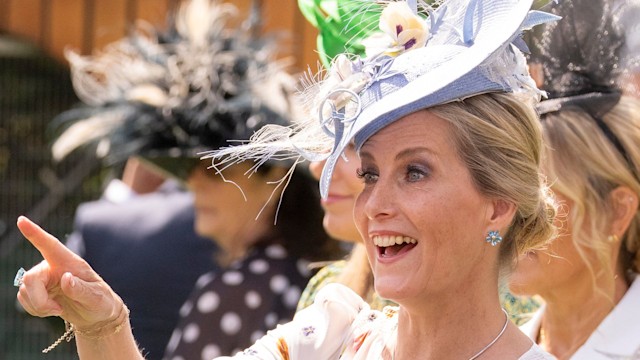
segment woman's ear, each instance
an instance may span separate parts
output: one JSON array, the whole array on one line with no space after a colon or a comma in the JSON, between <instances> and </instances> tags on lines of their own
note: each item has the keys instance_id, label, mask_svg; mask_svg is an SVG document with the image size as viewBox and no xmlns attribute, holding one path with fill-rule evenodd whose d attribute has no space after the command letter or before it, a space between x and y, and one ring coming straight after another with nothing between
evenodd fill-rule
<instances>
[{"instance_id":1,"label":"woman's ear","mask_svg":"<svg viewBox=\"0 0 640 360\"><path fill-rule=\"evenodd\" d=\"M529 66L528 67L531 78L535 81L537 87L542 88L544 84L544 74L543 65L539 63L531 63L527 65Z\"/></svg>"},{"instance_id":2,"label":"woman's ear","mask_svg":"<svg viewBox=\"0 0 640 360\"><path fill-rule=\"evenodd\" d=\"M611 235L615 235L620 238L625 233L638 210L638 195L627 186L619 186L609 193L609 199L612 209L610 231Z\"/></svg>"},{"instance_id":3,"label":"woman's ear","mask_svg":"<svg viewBox=\"0 0 640 360\"><path fill-rule=\"evenodd\" d=\"M507 201L503 199L496 199L491 202L492 205L490 211L488 212L489 218L488 218L490 230L500 230L510 225L512 221L516 211L516 207L514 203Z\"/></svg>"}]
</instances>

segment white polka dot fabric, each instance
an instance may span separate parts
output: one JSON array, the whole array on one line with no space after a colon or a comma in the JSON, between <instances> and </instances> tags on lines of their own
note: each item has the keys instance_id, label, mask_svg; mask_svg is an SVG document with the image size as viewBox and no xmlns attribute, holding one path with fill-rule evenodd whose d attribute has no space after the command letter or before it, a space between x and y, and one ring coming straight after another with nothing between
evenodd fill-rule
<instances>
[{"instance_id":1,"label":"white polka dot fabric","mask_svg":"<svg viewBox=\"0 0 640 360\"><path fill-rule=\"evenodd\" d=\"M205 274L199 280L190 297L180 309L181 318L169 342L163 360L202 359L210 359L220 356L231 355L251 345L279 323L290 321L294 314L300 295L310 276L306 261L290 257L282 246L271 245L266 247L255 249L244 261L236 262L228 269L216 274Z\"/></svg>"}]
</instances>

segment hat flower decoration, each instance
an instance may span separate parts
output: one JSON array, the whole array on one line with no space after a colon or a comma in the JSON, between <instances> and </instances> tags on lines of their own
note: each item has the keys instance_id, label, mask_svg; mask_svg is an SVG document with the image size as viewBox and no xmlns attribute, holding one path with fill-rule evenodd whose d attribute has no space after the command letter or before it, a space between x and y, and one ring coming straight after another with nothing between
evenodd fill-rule
<instances>
[{"instance_id":1,"label":"hat flower decoration","mask_svg":"<svg viewBox=\"0 0 640 360\"><path fill-rule=\"evenodd\" d=\"M418 15L416 11L412 10L407 2L402 1L389 3L384 9L381 14L379 24L380 32L373 34L363 41L366 53L368 57L377 55L381 53L391 56L396 56L405 51L422 47L425 45L429 33L428 26L423 18Z\"/></svg>"},{"instance_id":2,"label":"hat flower decoration","mask_svg":"<svg viewBox=\"0 0 640 360\"><path fill-rule=\"evenodd\" d=\"M445 0L433 6L423 1L385 1L349 0L347 2L360 2L362 11L371 12L372 6L379 6L378 31L365 30L368 36L362 36L363 54L342 53L334 57L328 70L308 75L303 79L300 94L305 116L287 127L269 126L255 133L249 142L208 152L202 158L212 160L212 165L218 169L243 161L254 161L257 168L268 159L288 159L298 163L305 160L315 161L326 160L320 181L321 196L326 197L333 168L347 146L353 142L357 150L371 136L390 123L419 110L490 92L506 92L521 93L533 101L539 100L545 93L538 89L529 74L523 53L528 51L521 34L536 25L556 20L560 17L541 11L531 10L533 0ZM351 17L359 18L357 12Z\"/></svg>"},{"instance_id":3,"label":"hat flower decoration","mask_svg":"<svg viewBox=\"0 0 640 360\"><path fill-rule=\"evenodd\" d=\"M365 62L359 60L351 61L346 54L340 54L335 58L326 78L321 82L319 93L315 97L319 99L332 100L332 109L336 110L344 108L349 100L350 95L361 92L367 84L371 83L375 75L383 72L385 64L390 64L390 59L404 52L424 46L427 40L428 28L424 20L410 9L407 2L402 1L389 3L380 14L379 27L382 32L377 32L364 39L362 43L365 48L365 52L369 61ZM323 117L327 117L326 113Z\"/></svg>"}]
</instances>

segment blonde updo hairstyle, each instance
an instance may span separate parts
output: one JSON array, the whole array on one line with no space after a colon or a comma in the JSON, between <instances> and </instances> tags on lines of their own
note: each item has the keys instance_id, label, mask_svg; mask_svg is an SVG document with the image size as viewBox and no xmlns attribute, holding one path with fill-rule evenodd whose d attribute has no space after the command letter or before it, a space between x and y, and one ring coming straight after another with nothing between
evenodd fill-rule
<instances>
[{"instance_id":1,"label":"blonde updo hairstyle","mask_svg":"<svg viewBox=\"0 0 640 360\"><path fill-rule=\"evenodd\" d=\"M613 247L607 242L610 221L613 211L609 196L610 192L619 186L627 186L640 197L640 184L637 176L640 172L640 101L632 97L622 96L619 102L602 119L619 140L632 162L633 170L620 152L604 134L589 114L580 110L565 110L543 116L543 134L549 146L545 169L556 191L562 194L572 202L572 212L568 215L571 219L573 232L572 239L580 255L590 270L595 280L599 276L613 276L613 267L610 263ZM640 272L640 214L638 210L622 238L619 260L624 271ZM596 259L587 255L587 251L596 255Z\"/></svg>"},{"instance_id":2,"label":"blonde updo hairstyle","mask_svg":"<svg viewBox=\"0 0 640 360\"><path fill-rule=\"evenodd\" d=\"M556 233L556 229L553 223L556 210L555 202L549 191L541 172L542 137L540 124L532 103L513 94L501 93L491 93L471 97L461 101L444 104L428 110L448 122L454 127L453 135L458 154L469 169L476 188L484 195L492 198L503 199L516 205L517 210L511 225L506 233L500 246L499 264L503 274L508 273L514 266L519 255L529 250L543 248Z\"/></svg>"}]
</instances>

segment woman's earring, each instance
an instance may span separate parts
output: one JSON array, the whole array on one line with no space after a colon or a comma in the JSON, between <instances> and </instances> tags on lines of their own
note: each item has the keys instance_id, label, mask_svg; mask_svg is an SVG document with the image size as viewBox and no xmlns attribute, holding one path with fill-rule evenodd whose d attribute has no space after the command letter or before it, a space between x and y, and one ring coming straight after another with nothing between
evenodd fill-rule
<instances>
[{"instance_id":1,"label":"woman's earring","mask_svg":"<svg viewBox=\"0 0 640 360\"><path fill-rule=\"evenodd\" d=\"M492 246L495 246L501 242L504 239L500 236L499 231L495 230L496 231L489 231L489 232L486 238L485 237L486 242L491 243Z\"/></svg>"},{"instance_id":2,"label":"woman's earring","mask_svg":"<svg viewBox=\"0 0 640 360\"><path fill-rule=\"evenodd\" d=\"M607 237L607 241L610 243L614 243L618 242L619 239L617 235L610 235Z\"/></svg>"}]
</instances>

